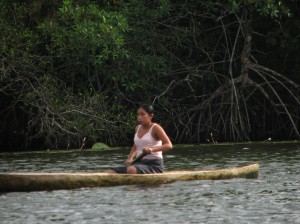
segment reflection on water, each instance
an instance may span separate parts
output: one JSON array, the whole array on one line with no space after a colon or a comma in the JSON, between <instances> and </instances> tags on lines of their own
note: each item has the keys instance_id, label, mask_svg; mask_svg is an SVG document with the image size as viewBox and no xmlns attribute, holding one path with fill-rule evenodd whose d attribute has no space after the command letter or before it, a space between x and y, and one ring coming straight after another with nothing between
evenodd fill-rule
<instances>
[{"instance_id":1,"label":"reflection on water","mask_svg":"<svg viewBox=\"0 0 300 224\"><path fill-rule=\"evenodd\" d=\"M176 149L166 154L165 159L165 164L168 170L195 169L211 169L235 166L244 163L258 161L261 166L259 179L240 179L205 181L178 182L151 187L143 186L124 186L91 188L72 190L63 190L48 192L8 193L0 194L0 223L102 223L241 223L300 223L300 165L299 161L300 144L256 144L246 145L208 146ZM106 171L109 167L121 164L124 160L129 150L120 150L108 152L76 152L59 154L55 153L42 154L36 153L0 154L0 172L23 171L29 172L86 171Z\"/></svg>"}]
</instances>

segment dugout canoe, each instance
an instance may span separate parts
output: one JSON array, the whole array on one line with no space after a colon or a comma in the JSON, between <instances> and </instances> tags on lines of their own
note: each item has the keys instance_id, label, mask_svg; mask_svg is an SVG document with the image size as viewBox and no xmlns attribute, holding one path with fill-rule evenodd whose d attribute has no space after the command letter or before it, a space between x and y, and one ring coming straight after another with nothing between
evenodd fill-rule
<instances>
[{"instance_id":1,"label":"dugout canoe","mask_svg":"<svg viewBox=\"0 0 300 224\"><path fill-rule=\"evenodd\" d=\"M212 170L179 171L170 171L159 174L121 174L97 173L85 173L81 172L75 173L0 173L0 192L16 192L21 191L25 192L32 191L47 191L63 189L70 189L83 188L107 186L130 185L154 185L166 183L170 183L176 181L207 180L213 180L237 178L258 178L259 166L258 162L253 164L231 168Z\"/></svg>"}]
</instances>

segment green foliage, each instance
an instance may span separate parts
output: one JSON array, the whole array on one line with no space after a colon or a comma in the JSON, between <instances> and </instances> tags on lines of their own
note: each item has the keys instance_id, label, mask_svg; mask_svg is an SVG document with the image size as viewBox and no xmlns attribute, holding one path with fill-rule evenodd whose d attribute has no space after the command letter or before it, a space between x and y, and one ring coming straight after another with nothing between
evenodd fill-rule
<instances>
[{"instance_id":1,"label":"green foliage","mask_svg":"<svg viewBox=\"0 0 300 224\"><path fill-rule=\"evenodd\" d=\"M167 126L176 140L185 142L192 141L189 135L202 136L211 129L223 127L225 137L233 137L227 128L232 124L238 131L241 126L236 120L235 102L230 102L233 91L225 88L232 82L230 75L235 78L240 75L240 58L244 42L243 34L239 30L243 13L248 10L253 14L253 29L258 35L253 37L253 56L265 65L299 81L299 15L296 7L299 1L260 0L198 1L181 1L159 0L155 1L125 0L116 1L94 0L83 1L67 0L43 0L21 1L1 1L0 36L1 63L0 78L0 99L9 99L11 104L0 111L0 118L3 125L0 134L13 129L19 129L27 143L37 138L48 147L65 147L69 143L77 148L84 136L90 144L97 142L104 142L110 145L121 145L130 144L136 122L135 111L137 104L143 102L153 103L158 110L156 118ZM242 99L247 91L253 93L247 85L243 91L236 93ZM222 125L216 127L214 117L220 114ZM249 107L261 105L249 97ZM16 121L6 121L7 116L14 113ZM212 99L213 94L220 96L222 91L228 94L223 97ZM264 105L266 111L273 110ZM203 103L208 109L203 111ZM246 111L247 117L252 114Z\"/></svg>"},{"instance_id":2,"label":"green foliage","mask_svg":"<svg viewBox=\"0 0 300 224\"><path fill-rule=\"evenodd\" d=\"M157 79L165 74L167 70L167 64L163 54L160 53L161 49L158 43L156 31L154 27L164 16L168 14L170 6L170 2L165 0L149 2L145 3L144 1L133 0L131 1L121 1L119 2L122 13L127 17L130 30L126 34L126 41L128 52L128 59L125 61L126 67L123 73L122 71L116 76L116 80L120 83L120 87L126 92L130 94L131 91L134 95L132 96L136 98L135 90L141 92L145 98L153 98L152 94L147 93L153 91L153 96L157 91L156 87L160 86L159 91L164 88L164 83L157 83ZM144 99L140 99L141 102ZM156 83L152 86L155 81Z\"/></svg>"},{"instance_id":3,"label":"green foliage","mask_svg":"<svg viewBox=\"0 0 300 224\"><path fill-rule=\"evenodd\" d=\"M110 149L110 147L103 143L99 142L98 142L94 144L93 143L92 149L97 150L106 150Z\"/></svg>"},{"instance_id":4,"label":"green foliage","mask_svg":"<svg viewBox=\"0 0 300 224\"><path fill-rule=\"evenodd\" d=\"M239 11L241 9L245 6L250 7L248 6L253 6L261 15L270 16L275 18L280 16L283 15L291 16L291 13L289 9L286 5L282 0L242 0L244 1L236 0L229 0L228 3L229 3L229 7L235 12Z\"/></svg>"},{"instance_id":5,"label":"green foliage","mask_svg":"<svg viewBox=\"0 0 300 224\"><path fill-rule=\"evenodd\" d=\"M1 40L0 43L0 47L2 55L10 58L16 60L23 57L27 58L37 49L33 48L37 45L38 39L38 35L33 31L28 28L25 23L26 18L25 14L27 5L16 4L18 3L4 4L2 1L1 6L1 14L0 25L1 31L0 36Z\"/></svg>"},{"instance_id":6,"label":"green foliage","mask_svg":"<svg viewBox=\"0 0 300 224\"><path fill-rule=\"evenodd\" d=\"M49 53L55 56L54 60L55 66L63 66L63 70L58 71L68 77L69 83L79 84L81 80L87 79L89 76L93 82L95 75L95 70L103 70L113 62L118 60L127 56L127 51L124 47L125 44L124 35L129 29L126 19L122 14L117 12L107 11L98 7L94 4L76 4L75 1L67 0L59 7L56 20L45 22L38 26L41 31L49 40L45 47ZM103 72L101 75L101 80L111 79L108 73ZM60 78L65 80L65 76Z\"/></svg>"}]
</instances>

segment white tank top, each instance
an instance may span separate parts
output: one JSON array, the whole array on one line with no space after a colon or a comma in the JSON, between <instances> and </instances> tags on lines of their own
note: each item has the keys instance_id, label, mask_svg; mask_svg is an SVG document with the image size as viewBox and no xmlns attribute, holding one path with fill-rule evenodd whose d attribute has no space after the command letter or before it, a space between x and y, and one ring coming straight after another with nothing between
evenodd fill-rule
<instances>
[{"instance_id":1,"label":"white tank top","mask_svg":"<svg viewBox=\"0 0 300 224\"><path fill-rule=\"evenodd\" d=\"M138 132L141 126L142 125L139 125L135 134L134 139L135 146L137 147L137 156L138 156L143 152L143 148L146 147L162 146L162 142L163 141L154 139L152 135L152 128L157 124L153 124L149 130L145 135L140 138L138 136ZM163 158L162 153L162 151L158 151L160 152L153 152L150 154L144 157L146 159L155 159L159 158L161 159Z\"/></svg>"}]
</instances>

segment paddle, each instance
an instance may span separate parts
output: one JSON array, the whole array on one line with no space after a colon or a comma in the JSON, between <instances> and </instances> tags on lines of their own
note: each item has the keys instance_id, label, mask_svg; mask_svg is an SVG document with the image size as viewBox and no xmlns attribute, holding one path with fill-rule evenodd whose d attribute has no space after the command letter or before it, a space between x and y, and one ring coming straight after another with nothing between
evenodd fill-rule
<instances>
[{"instance_id":1,"label":"paddle","mask_svg":"<svg viewBox=\"0 0 300 224\"><path fill-rule=\"evenodd\" d=\"M132 165L138 162L144 157L150 153L144 152L141 154L132 161L131 165Z\"/></svg>"}]
</instances>

